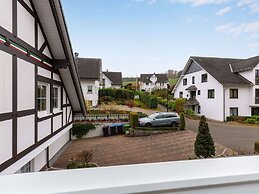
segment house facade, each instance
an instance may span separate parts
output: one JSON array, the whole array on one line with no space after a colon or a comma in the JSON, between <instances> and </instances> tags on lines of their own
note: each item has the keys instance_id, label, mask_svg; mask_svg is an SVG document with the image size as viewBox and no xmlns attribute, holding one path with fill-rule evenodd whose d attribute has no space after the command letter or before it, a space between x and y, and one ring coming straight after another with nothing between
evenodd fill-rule
<instances>
[{"instance_id":1,"label":"house facade","mask_svg":"<svg viewBox=\"0 0 259 194\"><path fill-rule=\"evenodd\" d=\"M174 97L177 98L186 98L187 100L185 105L187 109L192 109L197 115L204 115L208 118L221 121L225 121L228 116L244 116L259 115L259 56L251 58L245 59L217 58L203 57L190 57L173 91Z\"/></svg>"},{"instance_id":2,"label":"house facade","mask_svg":"<svg viewBox=\"0 0 259 194\"><path fill-rule=\"evenodd\" d=\"M1 95L0 102L0 174L7 174L39 171L45 166L49 167L49 162L70 139L70 129L72 128L73 114L77 112L86 113L83 96L79 80L77 71L61 5L59 0L1 0L2 11L0 21L0 91Z\"/></svg>"},{"instance_id":3,"label":"house facade","mask_svg":"<svg viewBox=\"0 0 259 194\"><path fill-rule=\"evenodd\" d=\"M166 89L168 84L169 84L167 75L165 74L157 74L153 73L155 74L141 74L140 76L139 85L139 89L147 92L151 92L156 89Z\"/></svg>"},{"instance_id":4,"label":"house facade","mask_svg":"<svg viewBox=\"0 0 259 194\"><path fill-rule=\"evenodd\" d=\"M98 104L99 94L98 90L99 91L101 75L102 65L102 61L101 59L87 58L77 58L76 61L81 84L84 96L85 102L88 108L89 107L96 107Z\"/></svg>"},{"instance_id":5,"label":"house facade","mask_svg":"<svg viewBox=\"0 0 259 194\"><path fill-rule=\"evenodd\" d=\"M104 71L106 72L102 72L102 77L101 84L102 88L113 88L118 89L122 88L122 82L123 84L122 77L122 73L120 72L114 72Z\"/></svg>"}]
</instances>

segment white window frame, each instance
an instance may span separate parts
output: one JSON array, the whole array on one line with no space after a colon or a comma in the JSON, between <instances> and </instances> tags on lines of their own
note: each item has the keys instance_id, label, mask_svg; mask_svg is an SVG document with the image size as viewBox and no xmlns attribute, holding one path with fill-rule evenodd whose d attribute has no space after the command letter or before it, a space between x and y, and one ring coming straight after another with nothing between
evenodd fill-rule
<instances>
[{"instance_id":1,"label":"white window frame","mask_svg":"<svg viewBox=\"0 0 259 194\"><path fill-rule=\"evenodd\" d=\"M89 94L93 94L93 88L95 88L91 85L88 85L87 88L87 93ZM91 91L89 93L89 89L91 86Z\"/></svg>"},{"instance_id":2,"label":"white window frame","mask_svg":"<svg viewBox=\"0 0 259 194\"><path fill-rule=\"evenodd\" d=\"M57 85L53 85L53 103L52 101L53 108L53 112L56 113L61 111L61 87ZM54 97L54 89L57 89L58 90L57 97ZM55 107L54 106L54 98L57 99L57 105L59 106Z\"/></svg>"},{"instance_id":3,"label":"white window frame","mask_svg":"<svg viewBox=\"0 0 259 194\"><path fill-rule=\"evenodd\" d=\"M48 83L42 82L38 82L38 86L45 86L46 88L46 110L38 110L38 114L39 118L46 116L48 116L50 113L50 84ZM37 100L38 102L39 98L37 95ZM37 109L39 108L37 107L36 107Z\"/></svg>"}]
</instances>

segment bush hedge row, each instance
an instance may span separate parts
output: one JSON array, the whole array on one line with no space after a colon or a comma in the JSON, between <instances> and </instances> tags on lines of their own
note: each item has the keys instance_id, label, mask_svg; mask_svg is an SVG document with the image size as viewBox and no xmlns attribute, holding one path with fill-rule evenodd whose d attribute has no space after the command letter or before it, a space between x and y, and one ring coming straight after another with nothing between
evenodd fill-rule
<instances>
[{"instance_id":1,"label":"bush hedge row","mask_svg":"<svg viewBox=\"0 0 259 194\"><path fill-rule=\"evenodd\" d=\"M158 101L156 97L146 92L139 92L141 91L137 92L137 93L139 96L140 101L144 103L150 108L157 108L158 104Z\"/></svg>"},{"instance_id":2,"label":"bush hedge row","mask_svg":"<svg viewBox=\"0 0 259 194\"><path fill-rule=\"evenodd\" d=\"M99 92L99 99L104 99L108 101L119 100L127 100L134 99L134 92L130 90L122 89L117 89L107 88L105 89L100 89Z\"/></svg>"}]
</instances>

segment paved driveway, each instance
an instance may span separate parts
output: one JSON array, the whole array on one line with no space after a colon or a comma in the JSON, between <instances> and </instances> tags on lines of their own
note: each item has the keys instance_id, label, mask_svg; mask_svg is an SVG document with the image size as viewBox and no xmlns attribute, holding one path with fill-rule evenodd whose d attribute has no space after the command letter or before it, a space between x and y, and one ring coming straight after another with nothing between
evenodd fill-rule
<instances>
[{"instance_id":1,"label":"paved driveway","mask_svg":"<svg viewBox=\"0 0 259 194\"><path fill-rule=\"evenodd\" d=\"M240 153L253 153L254 149L254 143L259 140L259 127L241 125L235 124L231 124L220 122L210 121L208 122L211 133L213 137L216 142ZM186 122L187 128L195 132L197 132L198 126L199 121L187 119Z\"/></svg>"},{"instance_id":2,"label":"paved driveway","mask_svg":"<svg viewBox=\"0 0 259 194\"><path fill-rule=\"evenodd\" d=\"M189 130L184 131L172 132L156 135L141 137L128 137L122 136L100 137L93 138L87 139L82 139L74 140L70 145L58 159L55 163L53 167L65 168L70 158L75 158L77 154L84 150L93 150L93 157L92 162L96 163L100 166L108 166L143 163L158 162L172 161L181 160L187 160L191 157L194 157L194 142L197 134ZM216 143L216 151L217 155L222 154L225 147L224 147ZM227 149L225 154L233 154L232 150Z\"/></svg>"}]
</instances>

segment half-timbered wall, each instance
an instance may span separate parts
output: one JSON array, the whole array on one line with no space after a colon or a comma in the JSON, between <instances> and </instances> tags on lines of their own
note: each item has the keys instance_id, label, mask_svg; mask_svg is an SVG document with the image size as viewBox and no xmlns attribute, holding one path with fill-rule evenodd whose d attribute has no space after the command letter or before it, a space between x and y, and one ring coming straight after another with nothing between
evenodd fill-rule
<instances>
[{"instance_id":1,"label":"half-timbered wall","mask_svg":"<svg viewBox=\"0 0 259 194\"><path fill-rule=\"evenodd\" d=\"M72 121L72 109L70 102L58 71L52 68L53 61L51 56L53 56L45 35L38 18L31 0L1 0L1 5L3 8L0 14L5 16L0 18L0 95L0 172L9 173L13 173L17 171L24 165L34 159L34 171L40 170L46 163L47 159L51 159L59 149L53 148L61 148L69 140L68 136ZM38 112L38 102L37 97L38 93L38 84L43 84L48 85L47 98L47 112ZM53 108L53 87L58 88L58 102L59 104L57 108ZM58 145L50 139L57 138ZM49 154L49 147L52 147L51 156ZM37 154L32 157L32 153Z\"/></svg>"}]
</instances>

